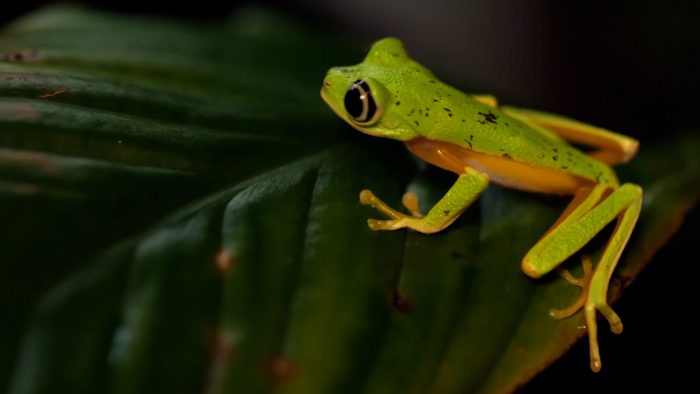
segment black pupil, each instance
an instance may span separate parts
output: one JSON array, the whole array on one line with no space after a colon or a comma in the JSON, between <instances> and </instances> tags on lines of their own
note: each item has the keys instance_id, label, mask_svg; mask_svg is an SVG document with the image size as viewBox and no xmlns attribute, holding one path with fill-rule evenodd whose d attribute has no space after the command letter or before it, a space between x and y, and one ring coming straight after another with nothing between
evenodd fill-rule
<instances>
[{"instance_id":1,"label":"black pupil","mask_svg":"<svg viewBox=\"0 0 700 394\"><path fill-rule=\"evenodd\" d=\"M344 98L344 102L346 110L351 117L356 121L361 122L367 122L373 119L377 109L376 104L373 98L368 84L362 80L357 80L351 85Z\"/></svg>"},{"instance_id":2,"label":"black pupil","mask_svg":"<svg viewBox=\"0 0 700 394\"><path fill-rule=\"evenodd\" d=\"M362 92L361 91L356 84L353 84L346 94L344 100L345 107L350 116L356 119L362 115L363 109L363 103L361 99Z\"/></svg>"}]
</instances>

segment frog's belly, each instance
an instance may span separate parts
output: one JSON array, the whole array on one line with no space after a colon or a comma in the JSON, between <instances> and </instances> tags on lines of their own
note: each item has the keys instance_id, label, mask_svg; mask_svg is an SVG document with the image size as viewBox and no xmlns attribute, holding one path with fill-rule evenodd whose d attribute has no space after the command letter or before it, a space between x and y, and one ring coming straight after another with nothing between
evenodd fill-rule
<instances>
[{"instance_id":1,"label":"frog's belly","mask_svg":"<svg viewBox=\"0 0 700 394\"><path fill-rule=\"evenodd\" d=\"M515 161L509 158L479 153L451 143L435 141L422 138L418 138L406 142L406 145L412 153L429 163L461 175L467 166L488 175L491 181L504 186L525 191L565 195L574 194L580 187L593 185L592 181L572 174L552 169L539 167Z\"/></svg>"}]
</instances>

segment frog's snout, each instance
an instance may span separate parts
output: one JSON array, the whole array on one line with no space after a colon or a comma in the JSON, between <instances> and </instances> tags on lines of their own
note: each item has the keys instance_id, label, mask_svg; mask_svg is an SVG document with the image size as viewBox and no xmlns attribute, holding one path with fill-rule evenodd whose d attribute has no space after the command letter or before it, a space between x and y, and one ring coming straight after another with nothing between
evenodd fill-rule
<instances>
[{"instance_id":1,"label":"frog's snout","mask_svg":"<svg viewBox=\"0 0 700 394\"><path fill-rule=\"evenodd\" d=\"M329 80L324 78L322 87L320 92L323 99L328 103L330 103L330 101L328 95L330 92L331 84Z\"/></svg>"}]
</instances>

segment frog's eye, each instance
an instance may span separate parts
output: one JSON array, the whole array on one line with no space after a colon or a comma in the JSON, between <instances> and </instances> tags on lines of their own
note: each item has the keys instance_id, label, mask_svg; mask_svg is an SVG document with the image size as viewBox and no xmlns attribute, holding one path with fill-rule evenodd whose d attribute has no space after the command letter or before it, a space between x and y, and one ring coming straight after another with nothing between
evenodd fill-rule
<instances>
[{"instance_id":1,"label":"frog's eye","mask_svg":"<svg viewBox=\"0 0 700 394\"><path fill-rule=\"evenodd\" d=\"M344 99L345 109L354 122L365 124L369 124L377 120L379 116L378 106L366 81L362 80L356 80L350 87L346 93Z\"/></svg>"}]
</instances>

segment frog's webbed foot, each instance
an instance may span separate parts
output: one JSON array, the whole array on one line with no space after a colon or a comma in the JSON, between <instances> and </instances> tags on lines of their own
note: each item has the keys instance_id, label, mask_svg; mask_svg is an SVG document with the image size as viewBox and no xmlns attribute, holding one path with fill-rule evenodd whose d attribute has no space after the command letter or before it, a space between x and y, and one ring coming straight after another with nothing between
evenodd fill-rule
<instances>
[{"instance_id":1,"label":"frog's webbed foot","mask_svg":"<svg viewBox=\"0 0 700 394\"><path fill-rule=\"evenodd\" d=\"M583 277L578 278L573 276L570 271L563 269L559 270L558 274L571 284L582 288L578 298L568 307L564 309L550 309L550 315L556 319L563 319L571 316L577 312L585 306L587 314L595 314L596 310L600 311L603 316L609 321L611 332L618 334L622 332L623 326L620 318L607 303L594 300L590 295L590 291L591 283L594 273L590 256L582 256Z\"/></svg>"},{"instance_id":2,"label":"frog's webbed foot","mask_svg":"<svg viewBox=\"0 0 700 394\"><path fill-rule=\"evenodd\" d=\"M571 316L583 308L585 312L589 335L591 362L591 369L596 372L600 370L601 364L598 344L597 339L596 312L599 310L609 323L611 331L616 334L620 334L623 330L623 325L620 318L607 303L605 298L597 297L595 293L591 293L591 284L594 274L591 260L589 256L582 256L583 276L579 278L575 277L567 270L563 269L558 272L566 281L575 286L581 287L581 292L578 298L568 307L564 309L554 309L550 310L550 315L556 319L563 319Z\"/></svg>"},{"instance_id":3,"label":"frog's webbed foot","mask_svg":"<svg viewBox=\"0 0 700 394\"><path fill-rule=\"evenodd\" d=\"M418 205L418 200L417 195L413 192L407 192L403 195L402 200L403 205L407 208L411 215L406 214L395 210L391 208L369 190L365 189L360 192L360 202L364 205L369 205L376 209L391 219L389 220L368 219L367 223L372 230L394 230L406 227L413 228L412 224L423 217Z\"/></svg>"},{"instance_id":4,"label":"frog's webbed foot","mask_svg":"<svg viewBox=\"0 0 700 394\"><path fill-rule=\"evenodd\" d=\"M581 309L585 304L589 291L591 280L593 275L592 264L590 256L582 256L583 277L578 278L573 276L570 271L566 269L562 269L558 271L558 274L568 282L573 285L581 287L581 291L579 296L569 307L562 309L551 309L549 314L556 319L563 319L571 316Z\"/></svg>"}]
</instances>

